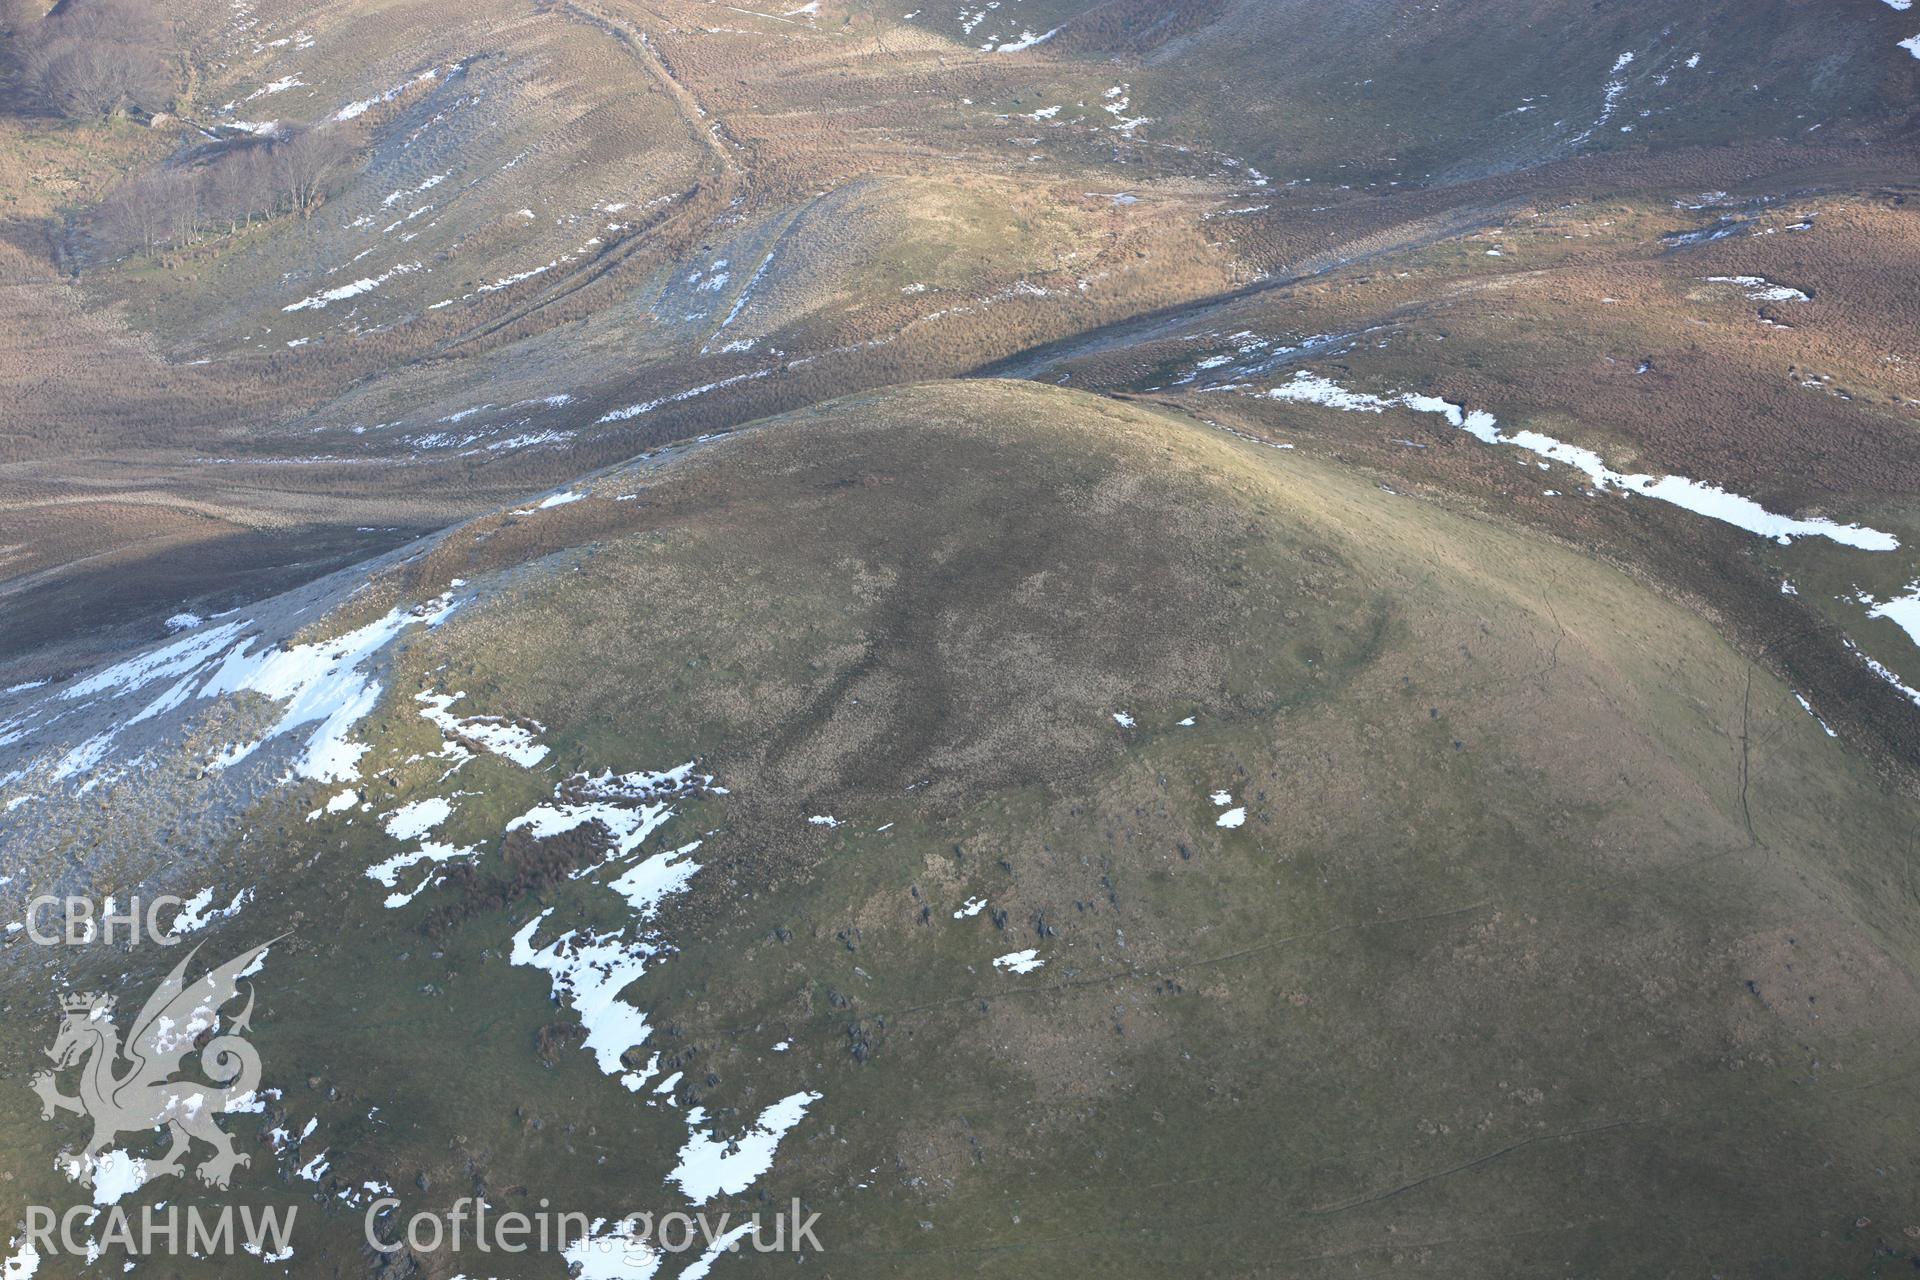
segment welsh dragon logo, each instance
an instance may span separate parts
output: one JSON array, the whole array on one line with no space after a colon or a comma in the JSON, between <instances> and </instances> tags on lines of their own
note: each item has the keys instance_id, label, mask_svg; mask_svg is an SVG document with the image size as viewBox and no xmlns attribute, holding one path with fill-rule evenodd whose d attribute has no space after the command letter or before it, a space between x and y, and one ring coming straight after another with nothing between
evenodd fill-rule
<instances>
[{"instance_id":1,"label":"welsh dragon logo","mask_svg":"<svg viewBox=\"0 0 1920 1280\"><path fill-rule=\"evenodd\" d=\"M79 1180L91 1184L97 1157L121 1134L167 1127L172 1144L163 1158L146 1166L146 1179L180 1172L196 1138L214 1148L214 1153L196 1168L199 1179L211 1187L226 1188L235 1168L251 1163L216 1122L218 1113L235 1110L252 1099L261 1077L258 1052L239 1034L249 1029L254 997L249 986L246 1005L225 1032L200 1040L219 1027L221 1007L240 996L240 980L249 975L272 942L254 948L187 984L184 975L199 947L188 953L145 1002L123 1045L113 1019L113 998L93 993L62 996L63 1023L48 1053L56 1070L36 1073L32 1086L41 1098L43 1119L63 1110L90 1117L96 1127L79 1160ZM200 1069L214 1084L173 1080L187 1054L197 1051ZM78 1096L60 1093L57 1074L79 1064Z\"/></svg>"}]
</instances>

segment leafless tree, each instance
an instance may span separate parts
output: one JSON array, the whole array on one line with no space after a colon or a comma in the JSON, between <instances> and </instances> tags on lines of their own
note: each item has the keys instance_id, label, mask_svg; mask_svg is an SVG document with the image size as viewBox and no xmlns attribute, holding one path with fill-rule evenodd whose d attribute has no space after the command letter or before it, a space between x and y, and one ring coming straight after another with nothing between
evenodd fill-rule
<instances>
[{"instance_id":1,"label":"leafless tree","mask_svg":"<svg viewBox=\"0 0 1920 1280\"><path fill-rule=\"evenodd\" d=\"M122 185L100 210L98 220L108 241L151 253L160 246L168 227L166 203L162 196L159 177L150 174L139 176Z\"/></svg>"},{"instance_id":2,"label":"leafless tree","mask_svg":"<svg viewBox=\"0 0 1920 1280\"><path fill-rule=\"evenodd\" d=\"M135 108L154 112L166 108L177 86L171 54L172 36L151 7L140 0L70 0L38 23L27 38L30 47L24 59L26 77L51 107L65 115L85 119L109 118Z\"/></svg>"},{"instance_id":3,"label":"leafless tree","mask_svg":"<svg viewBox=\"0 0 1920 1280\"><path fill-rule=\"evenodd\" d=\"M48 6L40 0L0 0L0 69L10 80L25 76L30 55L37 41ZM6 86L10 90L18 90L17 82Z\"/></svg>"},{"instance_id":4,"label":"leafless tree","mask_svg":"<svg viewBox=\"0 0 1920 1280\"><path fill-rule=\"evenodd\" d=\"M230 235L251 224L255 217L273 212L277 193L267 172L269 164L265 144L249 144L234 149L207 166L202 181L209 218L224 223Z\"/></svg>"},{"instance_id":5,"label":"leafless tree","mask_svg":"<svg viewBox=\"0 0 1920 1280\"><path fill-rule=\"evenodd\" d=\"M175 165L127 178L92 213L85 229L97 247L108 254L150 253L189 246L213 234L234 234L255 220L289 212L308 218L347 176L365 138L350 125L328 124L277 137L234 139L221 146L204 148Z\"/></svg>"},{"instance_id":6,"label":"leafless tree","mask_svg":"<svg viewBox=\"0 0 1920 1280\"><path fill-rule=\"evenodd\" d=\"M307 129L275 142L271 153L273 181L283 194L287 207L304 218L310 218L325 200L333 183L345 172L355 154L355 140L347 129L335 127Z\"/></svg>"},{"instance_id":7,"label":"leafless tree","mask_svg":"<svg viewBox=\"0 0 1920 1280\"><path fill-rule=\"evenodd\" d=\"M202 175L193 172L171 171L159 174L154 197L160 202L163 223L169 243L176 246L190 245L200 237L203 225Z\"/></svg>"}]
</instances>

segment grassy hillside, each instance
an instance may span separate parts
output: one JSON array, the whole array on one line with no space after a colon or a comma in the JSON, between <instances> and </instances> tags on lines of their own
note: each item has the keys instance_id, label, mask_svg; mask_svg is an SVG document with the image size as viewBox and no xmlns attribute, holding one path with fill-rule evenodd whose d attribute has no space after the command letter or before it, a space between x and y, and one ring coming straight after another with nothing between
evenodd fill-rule
<instances>
[{"instance_id":1,"label":"grassy hillside","mask_svg":"<svg viewBox=\"0 0 1920 1280\"><path fill-rule=\"evenodd\" d=\"M1186 0L1166 5L1127 0L1011 0L1007 4L922 12L902 22L987 51L1028 35L1054 34L1025 50L991 56L1111 62L1128 91L1128 117L1148 117L1138 137L1195 136L1282 179L1380 188L1427 183L1528 166L1569 154L1802 137L1810 131L1874 132L1909 108L1920 67L1899 44L1913 35L1911 16L1872 0L1813 6L1785 0L1698 4L1683 8L1595 4L1577 8L1531 0L1481 0L1441 5L1372 0L1327 5L1313 0Z\"/></svg>"},{"instance_id":2,"label":"grassy hillside","mask_svg":"<svg viewBox=\"0 0 1920 1280\"><path fill-rule=\"evenodd\" d=\"M190 811L227 786L167 768L108 782L83 826L51 790L21 815L38 825L27 879L119 849L106 880L255 896L210 936L227 953L291 928L259 978L255 1038L280 1097L236 1131L317 1128L305 1141L257 1147L246 1196L311 1198L291 1274L360 1274L359 1187L390 1182L413 1210L479 1191L508 1207L544 1196L599 1216L684 1205L666 1182L690 1123L737 1135L778 1099L816 1092L765 1178L715 1207L800 1197L821 1213L827 1275L1219 1272L1316 1276L1416 1267L1429 1274L1893 1274L1912 1265L1911 1019L1920 1009L1909 841L1916 810L1691 606L1592 556L1338 458L1265 447L1182 416L1027 383L926 384L839 400L593 479L577 501L486 517L383 575L307 635L332 635L449 588L465 604L397 645L356 782L274 789L196 857L160 859L141 815ZM582 1012L518 951L579 929L573 948L650 935L661 951L625 995L653 1030L611 1065L580 1044ZM713 779L631 852L611 847L633 806L541 839L517 816L593 794L594 778L688 762ZM48 1169L61 1130L16 1105L0 1111L9 1194L74 1195ZM385 830L429 800L448 802L432 838L472 853L367 877L410 846ZM524 768L430 713L452 693L451 716L504 716L549 752ZM620 898L639 867L690 844L699 870L642 916ZM64 981L144 992L154 958L63 955ZM210 750L252 713L192 703L170 734ZM23 1074L44 1010L28 996L8 1003L7 1073ZM471 1274L472 1257L416 1257L424 1276ZM755 1274L793 1262L739 1255L714 1274ZM17 945L10 980L45 986ZM1022 974L993 962L1030 949L1040 966Z\"/></svg>"},{"instance_id":3,"label":"grassy hillside","mask_svg":"<svg viewBox=\"0 0 1920 1280\"><path fill-rule=\"evenodd\" d=\"M75 111L34 57L102 0L0 17L0 1029L0 1271L26 1280L15 1234L28 1205L301 1205L293 1252L240 1270L375 1280L720 1278L791 1269L791 1256L499 1259L427 1244L378 1257L361 1236L368 1203L582 1212L601 1241L636 1212L818 1210L827 1276L1894 1276L1920 1268L1914 1025L1920 1014L1920 374L1916 12L1902 1L973 0L947 7L655 0L185 0L125 29L148 82L116 113ZM34 947L18 925L39 892L189 899L172 927L219 959L271 942L252 983L261 1091L223 1122L250 1159L227 1194L149 1172L163 1140L135 1124L107 1188L79 1186L63 1163L89 1129L32 1097L64 993L103 989L130 1015L188 948ZM234 1261L128 1257L109 1243L80 1274L236 1275Z\"/></svg>"},{"instance_id":4,"label":"grassy hillside","mask_svg":"<svg viewBox=\"0 0 1920 1280\"><path fill-rule=\"evenodd\" d=\"M1610 5L1573 14L1521 0L1449 5L1024 0L932 11L832 0L787 11L703 0L340 4L194 1L167 12L172 109L105 121L58 118L15 77L0 115L0 263L16 305L0 323L0 379L26 407L0 428L0 496L39 512L8 524L0 647L14 681L57 673L152 636L176 610L216 611L258 594L235 554L291 532L270 554L290 578L307 577L654 446L873 387L963 375L1061 341L1492 227L1601 192L1649 206L1739 188L1753 197L1874 193L1912 170L1907 130L1920 65L1903 47L1909 15L1884 4ZM1895 322L1901 289L1876 294L1866 327ZM1775 442L1735 438L1722 454Z\"/></svg>"}]
</instances>

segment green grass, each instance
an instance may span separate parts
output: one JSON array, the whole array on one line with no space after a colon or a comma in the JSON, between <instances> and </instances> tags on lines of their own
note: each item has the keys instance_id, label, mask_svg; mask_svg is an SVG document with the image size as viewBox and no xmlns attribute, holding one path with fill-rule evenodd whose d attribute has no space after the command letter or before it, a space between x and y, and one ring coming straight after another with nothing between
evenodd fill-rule
<instances>
[{"instance_id":1,"label":"green grass","mask_svg":"<svg viewBox=\"0 0 1920 1280\"><path fill-rule=\"evenodd\" d=\"M405 799L460 792L446 836L489 842L481 877L499 872L498 831L575 768L657 769L697 755L733 793L691 803L652 848L703 838L693 891L661 912L674 947L630 992L712 1123L735 1128L794 1090L822 1092L757 1190L821 1210L828 1275L1195 1274L1237 1257L1250 1274L1336 1275L1416 1266L1434 1274L1892 1274L1903 1258L1916 1115L1904 1092L1916 946L1901 844L1914 812L1757 672L1692 612L1582 554L1378 486L1340 465L1255 448L1181 419L1022 384L915 387L797 414L691 457L645 490L647 527L511 573L499 598L409 642L369 736L370 812L305 821L306 795L225 855L262 897L214 948L295 926L261 975L257 1042L294 1128L316 1113L339 1179L391 1181L413 1209L477 1191L510 1208L541 1197L597 1215L676 1206L662 1180L685 1134L682 1111L629 1094L574 1047L543 1063L535 1036L558 1021L541 974L504 963L512 931L550 905L556 925L620 919L596 879L561 881L429 939L417 929L456 889L389 913L362 869L395 850L376 820ZM555 759L532 774L484 756L443 783L409 696L420 685L468 691L460 709L539 717ZM340 1204L304 1223L296 1274L356 1266L358 1215ZM47 1196L52 1131L17 1107L2 1120L14 1190ZM993 969L993 957L1034 946L1047 964L1024 977ZM1215 788L1249 810L1244 828L1216 827ZM17 1064L42 1021L16 999ZM288 1194L258 1158L247 1194ZM470 1273L474 1259L437 1256L425 1274ZM793 1265L739 1255L727 1275ZM951 918L975 894L989 911Z\"/></svg>"}]
</instances>

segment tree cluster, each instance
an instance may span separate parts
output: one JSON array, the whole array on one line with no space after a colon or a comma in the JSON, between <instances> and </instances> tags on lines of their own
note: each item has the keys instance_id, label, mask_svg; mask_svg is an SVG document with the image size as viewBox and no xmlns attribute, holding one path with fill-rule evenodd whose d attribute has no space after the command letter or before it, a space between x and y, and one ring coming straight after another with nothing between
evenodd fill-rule
<instances>
[{"instance_id":1,"label":"tree cluster","mask_svg":"<svg viewBox=\"0 0 1920 1280\"><path fill-rule=\"evenodd\" d=\"M102 120L136 111L154 114L168 109L180 87L180 60L170 28L149 0L64 0L42 17L30 0L8 0L5 15L8 38L8 61L15 78L16 92L44 107L77 120Z\"/></svg>"},{"instance_id":2,"label":"tree cluster","mask_svg":"<svg viewBox=\"0 0 1920 1280\"><path fill-rule=\"evenodd\" d=\"M92 214L89 231L109 253L182 249L215 235L232 235L256 221L285 213L309 218L351 169L358 151L359 136L347 126L329 125L244 140L213 149L192 160L132 177L115 189Z\"/></svg>"}]
</instances>

